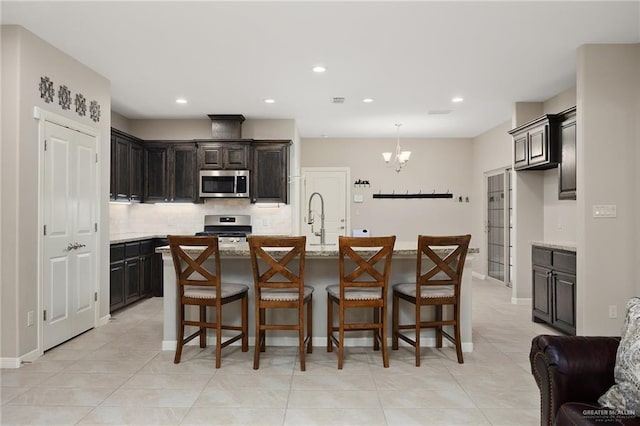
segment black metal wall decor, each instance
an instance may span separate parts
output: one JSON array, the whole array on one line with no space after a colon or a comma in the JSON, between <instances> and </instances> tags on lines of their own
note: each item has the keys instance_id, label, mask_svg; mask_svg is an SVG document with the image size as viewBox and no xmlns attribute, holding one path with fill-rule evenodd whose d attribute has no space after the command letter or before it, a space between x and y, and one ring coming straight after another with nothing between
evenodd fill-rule
<instances>
[{"instance_id":1,"label":"black metal wall decor","mask_svg":"<svg viewBox=\"0 0 640 426\"><path fill-rule=\"evenodd\" d=\"M40 76L39 89L41 99L43 99L45 103L49 103L53 102L55 95L54 83L50 79L48 76ZM58 91L58 105L64 110L70 110L72 101L72 94L70 89L65 85L60 85ZM82 117L86 116L87 110L87 101L83 94L77 93L74 99L75 109L77 114ZM100 103L92 99L89 106L90 118L96 123L100 121L101 113Z\"/></svg>"},{"instance_id":2,"label":"black metal wall decor","mask_svg":"<svg viewBox=\"0 0 640 426\"><path fill-rule=\"evenodd\" d=\"M392 194L384 193L384 194L380 192L372 195L372 198L377 199L418 199L422 198L439 199L452 199L454 195L448 192L444 193L435 193L435 191L431 193L421 193L423 192L409 194L408 191L405 193L395 193L395 190Z\"/></svg>"},{"instance_id":3,"label":"black metal wall decor","mask_svg":"<svg viewBox=\"0 0 640 426\"><path fill-rule=\"evenodd\" d=\"M62 108L64 110L69 110L71 105L71 92L66 85L60 85L59 87L58 94L59 104Z\"/></svg>"},{"instance_id":4,"label":"black metal wall decor","mask_svg":"<svg viewBox=\"0 0 640 426\"><path fill-rule=\"evenodd\" d=\"M40 89L40 96L46 104L52 102L55 94L55 91L53 87L53 82L46 76L40 78L39 91Z\"/></svg>"}]
</instances>

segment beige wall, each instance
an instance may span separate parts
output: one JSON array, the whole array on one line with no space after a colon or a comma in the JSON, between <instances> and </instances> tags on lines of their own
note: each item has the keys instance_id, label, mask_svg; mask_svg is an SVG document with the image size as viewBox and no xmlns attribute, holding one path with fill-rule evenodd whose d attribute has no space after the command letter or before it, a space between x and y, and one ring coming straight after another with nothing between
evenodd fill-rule
<instances>
[{"instance_id":1,"label":"beige wall","mask_svg":"<svg viewBox=\"0 0 640 426\"><path fill-rule=\"evenodd\" d=\"M32 117L35 106L95 128L99 133L97 152L99 156L98 173L100 188L98 254L98 266L100 283L98 309L101 318L109 315L108 218L110 115L110 82L104 78L21 27L2 26L2 107L2 150L3 154L2 181L3 199L2 206L2 321L2 358L16 358L38 350L39 340L36 326L26 327L27 311L38 312L39 277L37 264L40 236L38 224L40 208L38 180L39 151L38 144L38 121ZM39 95L39 85L41 76L47 76L57 85L66 84L73 93L83 93L88 100L97 100L101 107L100 123L94 123L89 116L79 117L74 109L67 111L61 109L56 100L46 105Z\"/></svg>"},{"instance_id":2,"label":"beige wall","mask_svg":"<svg viewBox=\"0 0 640 426\"><path fill-rule=\"evenodd\" d=\"M372 235L396 235L399 240L414 241L418 234L445 234L472 233L471 219L473 206L482 202L471 194L472 141L468 139L401 139L401 147L412 152L409 164L398 173L384 162L381 152L394 151L396 140L383 138L370 139L302 138L301 167L350 167L352 180L369 180L370 188L352 188L352 194L364 194L364 203L351 203L351 228L369 228ZM456 196L469 197L470 202L457 203L446 199L372 199L373 193L416 193L447 192L447 190ZM471 245L477 247L478 241L474 236Z\"/></svg>"},{"instance_id":3,"label":"beige wall","mask_svg":"<svg viewBox=\"0 0 640 426\"><path fill-rule=\"evenodd\" d=\"M577 243L578 251L577 292L577 325L579 334L592 335L619 335L623 320L625 304L630 297L637 296L640 279L638 264L638 232L640 213L638 200L632 197L637 194L640 178L637 161L640 143L637 124L640 111L638 92L640 85L640 44L623 45L585 45L578 49L577 85L578 127L577 163L578 207ZM616 204L617 219L593 219L592 206L597 204ZM608 319L608 305L617 305L618 319Z\"/></svg>"},{"instance_id":4,"label":"beige wall","mask_svg":"<svg viewBox=\"0 0 640 426\"><path fill-rule=\"evenodd\" d=\"M111 111L111 127L115 128L127 133L131 134L130 121L129 119L119 114L114 111Z\"/></svg>"}]
</instances>

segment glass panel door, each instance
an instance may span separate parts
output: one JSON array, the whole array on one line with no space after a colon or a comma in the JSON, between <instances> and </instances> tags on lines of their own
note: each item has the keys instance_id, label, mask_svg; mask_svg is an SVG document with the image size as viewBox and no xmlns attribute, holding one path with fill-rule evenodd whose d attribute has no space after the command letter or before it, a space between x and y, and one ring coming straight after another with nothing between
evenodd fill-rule
<instances>
[{"instance_id":1,"label":"glass panel door","mask_svg":"<svg viewBox=\"0 0 640 426\"><path fill-rule=\"evenodd\" d=\"M505 175L503 173L487 177L487 210L487 216L488 268L488 275L491 277L501 281L505 281L505 248L504 244L505 236L505 200L504 181Z\"/></svg>"}]
</instances>

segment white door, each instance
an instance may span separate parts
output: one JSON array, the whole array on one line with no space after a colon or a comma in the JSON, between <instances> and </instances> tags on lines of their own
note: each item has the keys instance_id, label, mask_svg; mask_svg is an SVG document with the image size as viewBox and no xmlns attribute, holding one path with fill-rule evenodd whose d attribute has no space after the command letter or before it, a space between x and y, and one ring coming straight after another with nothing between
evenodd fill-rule
<instances>
[{"instance_id":1,"label":"white door","mask_svg":"<svg viewBox=\"0 0 640 426\"><path fill-rule=\"evenodd\" d=\"M307 238L307 243L313 245L320 244L320 235L322 224L322 204L324 204L324 214L325 244L337 245L338 235L347 235L348 229L348 206L347 202L348 190L347 186L349 171L345 169L303 168L302 173L303 184L301 206L302 232ZM320 195L314 195L310 202L310 198L315 192ZM310 220L314 223L309 224Z\"/></svg>"},{"instance_id":2,"label":"white door","mask_svg":"<svg viewBox=\"0 0 640 426\"><path fill-rule=\"evenodd\" d=\"M46 229L43 241L43 307L44 311L43 336L43 351L48 349L93 327L95 322L95 303L94 296L96 289L95 277L96 259L95 203L96 145L95 137L46 121L45 125L44 180L44 207L43 218Z\"/></svg>"}]
</instances>

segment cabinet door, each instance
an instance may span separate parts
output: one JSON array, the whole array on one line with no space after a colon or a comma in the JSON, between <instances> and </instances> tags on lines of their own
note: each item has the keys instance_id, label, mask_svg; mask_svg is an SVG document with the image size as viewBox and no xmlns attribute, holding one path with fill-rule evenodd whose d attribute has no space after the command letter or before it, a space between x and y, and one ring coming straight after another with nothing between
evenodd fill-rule
<instances>
[{"instance_id":1,"label":"cabinet door","mask_svg":"<svg viewBox=\"0 0 640 426\"><path fill-rule=\"evenodd\" d=\"M561 127L561 161L559 167L559 199L567 199L576 200L576 194L576 125L575 116L573 118L564 122Z\"/></svg>"},{"instance_id":2,"label":"cabinet door","mask_svg":"<svg viewBox=\"0 0 640 426\"><path fill-rule=\"evenodd\" d=\"M200 169L223 169L223 149L221 144L198 143L198 163Z\"/></svg>"},{"instance_id":3,"label":"cabinet door","mask_svg":"<svg viewBox=\"0 0 640 426\"><path fill-rule=\"evenodd\" d=\"M551 323L552 315L551 294L550 290L551 270L537 265L533 265L533 277L532 281L533 285L533 317L534 321Z\"/></svg>"},{"instance_id":4,"label":"cabinet door","mask_svg":"<svg viewBox=\"0 0 640 426\"><path fill-rule=\"evenodd\" d=\"M224 147L223 153L224 159L224 167L227 169L248 169L248 147L245 145L235 144L231 144L231 145Z\"/></svg>"},{"instance_id":5,"label":"cabinet door","mask_svg":"<svg viewBox=\"0 0 640 426\"><path fill-rule=\"evenodd\" d=\"M110 313L123 306L125 301L125 291L124 287L125 281L125 276L124 261L119 261L110 263Z\"/></svg>"},{"instance_id":6,"label":"cabinet door","mask_svg":"<svg viewBox=\"0 0 640 426\"><path fill-rule=\"evenodd\" d=\"M196 148L194 144L189 144L185 146L176 144L172 148L172 155L173 163L170 167L171 173L171 197L170 201L181 202L192 202L196 200L197 179L196 154Z\"/></svg>"},{"instance_id":7,"label":"cabinet door","mask_svg":"<svg viewBox=\"0 0 640 426\"><path fill-rule=\"evenodd\" d=\"M530 166L546 162L548 161L548 125L543 125L528 131L528 163Z\"/></svg>"},{"instance_id":8,"label":"cabinet door","mask_svg":"<svg viewBox=\"0 0 640 426\"><path fill-rule=\"evenodd\" d=\"M135 143L130 143L130 197L131 201L142 201L143 185L143 148L141 144Z\"/></svg>"},{"instance_id":9,"label":"cabinet door","mask_svg":"<svg viewBox=\"0 0 640 426\"><path fill-rule=\"evenodd\" d=\"M115 140L115 200L123 200L130 201L130 154L129 150L130 148L129 141L121 137L116 135Z\"/></svg>"},{"instance_id":10,"label":"cabinet door","mask_svg":"<svg viewBox=\"0 0 640 426\"><path fill-rule=\"evenodd\" d=\"M110 200L115 200L116 188L116 178L115 180L116 172L116 137L112 133L111 137L110 160Z\"/></svg>"},{"instance_id":11,"label":"cabinet door","mask_svg":"<svg viewBox=\"0 0 640 426\"><path fill-rule=\"evenodd\" d=\"M125 260L125 303L128 304L137 300L140 298L140 261L138 256L134 258L129 258Z\"/></svg>"},{"instance_id":12,"label":"cabinet door","mask_svg":"<svg viewBox=\"0 0 640 426\"><path fill-rule=\"evenodd\" d=\"M288 144L277 143L269 144L267 143L254 146L253 153L253 157L252 184L250 189L252 196L252 202L276 202L287 203L288 149Z\"/></svg>"},{"instance_id":13,"label":"cabinet door","mask_svg":"<svg viewBox=\"0 0 640 426\"><path fill-rule=\"evenodd\" d=\"M167 158L168 146L157 146L155 147L146 147L144 151L145 155L144 180L144 198L146 202L161 202L168 201L169 194L168 193L167 170L168 165Z\"/></svg>"},{"instance_id":14,"label":"cabinet door","mask_svg":"<svg viewBox=\"0 0 640 426\"><path fill-rule=\"evenodd\" d=\"M153 272L153 255L144 255L140 257L140 296L143 297L152 296Z\"/></svg>"},{"instance_id":15,"label":"cabinet door","mask_svg":"<svg viewBox=\"0 0 640 426\"><path fill-rule=\"evenodd\" d=\"M517 170L521 168L525 168L528 164L528 145L527 132L514 138L514 168Z\"/></svg>"},{"instance_id":16,"label":"cabinet door","mask_svg":"<svg viewBox=\"0 0 640 426\"><path fill-rule=\"evenodd\" d=\"M553 282L552 286L553 292L552 298L553 302L552 314L552 325L557 328L569 334L575 335L576 331L575 316L575 291L576 275L559 272L553 272Z\"/></svg>"}]
</instances>

